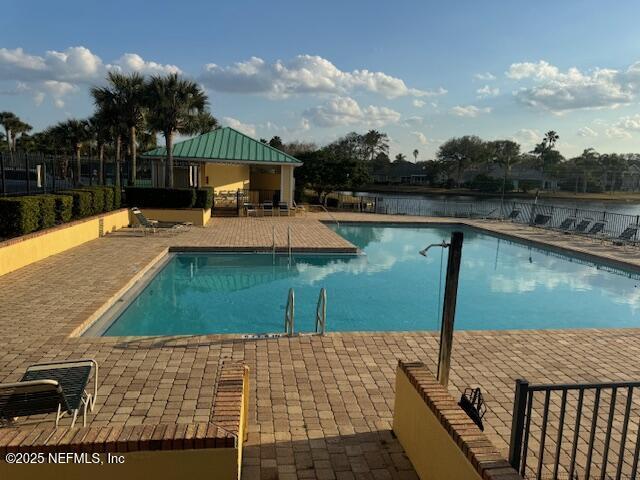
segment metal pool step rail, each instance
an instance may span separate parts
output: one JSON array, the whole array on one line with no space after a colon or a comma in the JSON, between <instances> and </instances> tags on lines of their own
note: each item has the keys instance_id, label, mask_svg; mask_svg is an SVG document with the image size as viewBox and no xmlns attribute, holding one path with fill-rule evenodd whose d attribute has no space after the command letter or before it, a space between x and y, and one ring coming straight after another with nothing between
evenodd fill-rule
<instances>
[{"instance_id":1,"label":"metal pool step rail","mask_svg":"<svg viewBox=\"0 0 640 480\"><path fill-rule=\"evenodd\" d=\"M317 304L316 310L315 333L320 335L324 335L326 327L326 305L327 299L326 290L325 287L321 288Z\"/></svg>"},{"instance_id":2,"label":"metal pool step rail","mask_svg":"<svg viewBox=\"0 0 640 480\"><path fill-rule=\"evenodd\" d=\"M326 307L327 297L326 290L323 286L320 291L316 308L315 331L311 334L324 335L326 328ZM288 336L293 336L295 333L295 293L293 288L290 288L285 309L284 322L284 334Z\"/></svg>"}]
</instances>

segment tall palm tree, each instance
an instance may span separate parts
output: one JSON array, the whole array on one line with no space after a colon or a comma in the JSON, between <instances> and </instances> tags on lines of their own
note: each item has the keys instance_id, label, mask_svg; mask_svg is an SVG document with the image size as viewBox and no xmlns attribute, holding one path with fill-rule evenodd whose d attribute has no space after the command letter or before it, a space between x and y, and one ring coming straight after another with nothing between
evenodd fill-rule
<instances>
[{"instance_id":1,"label":"tall palm tree","mask_svg":"<svg viewBox=\"0 0 640 480\"><path fill-rule=\"evenodd\" d=\"M402 153L398 153L395 157L395 161L397 162L401 162L406 161L406 155L405 155Z\"/></svg>"},{"instance_id":2,"label":"tall palm tree","mask_svg":"<svg viewBox=\"0 0 640 480\"><path fill-rule=\"evenodd\" d=\"M21 136L26 133L30 132L33 128L32 126L16 118L12 125L12 140L11 138L13 152L14 150L15 152L17 143L18 136Z\"/></svg>"},{"instance_id":3,"label":"tall palm tree","mask_svg":"<svg viewBox=\"0 0 640 480\"><path fill-rule=\"evenodd\" d=\"M8 149L11 154L12 148L12 131L15 124L19 119L14 113L6 111L0 113L0 125L2 125L5 131L5 137L7 144Z\"/></svg>"},{"instance_id":4,"label":"tall palm tree","mask_svg":"<svg viewBox=\"0 0 640 480\"><path fill-rule=\"evenodd\" d=\"M110 135L115 147L114 183L117 189L121 184L120 175L121 151L123 132L127 127L123 119L121 104L121 100L114 88L108 87L95 87L91 88L90 92L97 110L96 116L99 116L101 123L110 130Z\"/></svg>"},{"instance_id":5,"label":"tall palm tree","mask_svg":"<svg viewBox=\"0 0 640 480\"><path fill-rule=\"evenodd\" d=\"M192 118L192 122L189 128L193 134L204 134L219 128L219 122L210 112L206 111L202 111L202 112Z\"/></svg>"},{"instance_id":6,"label":"tall palm tree","mask_svg":"<svg viewBox=\"0 0 640 480\"><path fill-rule=\"evenodd\" d=\"M66 144L71 148L74 153L76 164L74 179L74 185L76 186L80 185L81 171L81 155L82 147L91 137L88 121L86 120L70 119L64 122L61 122L54 127L60 136L64 138Z\"/></svg>"},{"instance_id":7,"label":"tall palm tree","mask_svg":"<svg viewBox=\"0 0 640 480\"><path fill-rule=\"evenodd\" d=\"M205 93L198 84L192 81L183 79L176 73L163 76L154 76L148 81L146 89L146 106L148 110L149 129L161 132L164 137L167 155L166 164L166 186L170 188L174 187L173 164L173 138L176 133L188 134L193 133L194 118L206 110L208 101Z\"/></svg>"},{"instance_id":8,"label":"tall palm tree","mask_svg":"<svg viewBox=\"0 0 640 480\"><path fill-rule=\"evenodd\" d=\"M419 154L419 150L417 149L415 149L413 150L414 162L417 163L417 158Z\"/></svg>"},{"instance_id":9,"label":"tall palm tree","mask_svg":"<svg viewBox=\"0 0 640 480\"><path fill-rule=\"evenodd\" d=\"M366 151L366 156L368 160L372 160L380 153L389 153L389 146L388 144L389 138L387 134L373 129L364 134L362 138Z\"/></svg>"},{"instance_id":10,"label":"tall palm tree","mask_svg":"<svg viewBox=\"0 0 640 480\"><path fill-rule=\"evenodd\" d=\"M114 94L115 106L118 110L121 120L126 125L129 142L129 149L131 157L131 174L129 180L130 184L135 185L137 165L137 146L136 129L143 123L144 117L144 102L145 84L143 76L137 73L127 74L123 74L115 72L109 72L107 77L110 89Z\"/></svg>"}]
</instances>

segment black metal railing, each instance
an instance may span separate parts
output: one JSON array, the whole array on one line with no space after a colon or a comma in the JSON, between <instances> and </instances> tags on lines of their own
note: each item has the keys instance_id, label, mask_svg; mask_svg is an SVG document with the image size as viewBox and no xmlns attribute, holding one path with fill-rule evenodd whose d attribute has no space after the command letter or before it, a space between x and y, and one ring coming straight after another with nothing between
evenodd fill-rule
<instances>
[{"instance_id":1,"label":"black metal railing","mask_svg":"<svg viewBox=\"0 0 640 480\"><path fill-rule=\"evenodd\" d=\"M623 382L539 385L531 385L525 380L517 380L514 401L509 454L509 462L524 478L547 479L636 479L640 449L640 431L638 423L638 402L634 397L635 390L640 386L640 382Z\"/></svg>"},{"instance_id":2,"label":"black metal railing","mask_svg":"<svg viewBox=\"0 0 640 480\"><path fill-rule=\"evenodd\" d=\"M116 184L116 163L110 158L104 158L102 164L96 156L83 156L80 160L80 175L77 179L77 159L71 155L57 155L40 153L16 151L10 152L0 152L0 195L28 195L42 193L49 193L70 188L78 184L87 185L96 185L100 184L111 185ZM139 158L136 169L136 186L152 186L151 160ZM119 167L120 182L123 186L128 184L132 168L130 162L120 162Z\"/></svg>"},{"instance_id":3,"label":"black metal railing","mask_svg":"<svg viewBox=\"0 0 640 480\"><path fill-rule=\"evenodd\" d=\"M356 196L341 194L333 194L328 205L340 210L382 214L466 218L503 219L526 225L535 225L537 216L549 216L549 220L543 226L550 229L562 229L563 224L569 224L568 232L583 220L588 220L592 225L596 222L603 222L604 225L597 238L602 239L616 239L627 229L640 223L640 215L633 215L604 211L522 202L501 202L501 200L477 202L453 200L434 200L427 198L376 196ZM624 240L634 242L640 242L640 228L637 228L633 237Z\"/></svg>"}]
</instances>

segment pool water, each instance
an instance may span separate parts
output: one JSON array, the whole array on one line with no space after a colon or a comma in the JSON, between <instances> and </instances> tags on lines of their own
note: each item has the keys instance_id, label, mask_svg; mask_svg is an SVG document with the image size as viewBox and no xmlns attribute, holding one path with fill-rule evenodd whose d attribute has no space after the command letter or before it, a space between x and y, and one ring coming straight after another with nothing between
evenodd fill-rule
<instances>
[{"instance_id":1,"label":"pool water","mask_svg":"<svg viewBox=\"0 0 640 480\"><path fill-rule=\"evenodd\" d=\"M176 254L107 330L106 336L229 333L271 333L284 331L284 313L289 287L295 288L295 331L309 332L314 329L316 303L322 286L327 290L327 331L400 331L435 330L439 328L441 305L447 252L434 247L426 258L417 253L424 246L450 238L451 229L444 227L405 227L370 225L343 225L336 229L338 233L362 249L364 255L295 255L290 265L286 256L277 256L274 264L271 254ZM640 327L640 275L491 236L463 227L464 241L456 317L456 330L610 327Z\"/></svg>"}]
</instances>

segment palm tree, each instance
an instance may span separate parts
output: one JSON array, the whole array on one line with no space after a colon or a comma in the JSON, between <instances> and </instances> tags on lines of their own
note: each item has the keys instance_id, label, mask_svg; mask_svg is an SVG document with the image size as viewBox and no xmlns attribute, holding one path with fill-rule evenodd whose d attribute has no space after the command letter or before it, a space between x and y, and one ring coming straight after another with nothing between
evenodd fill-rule
<instances>
[{"instance_id":1,"label":"palm tree","mask_svg":"<svg viewBox=\"0 0 640 480\"><path fill-rule=\"evenodd\" d=\"M210 112L206 111L202 111L192 119L192 123L189 127L192 133L197 134L204 134L219 128L219 122Z\"/></svg>"},{"instance_id":2,"label":"palm tree","mask_svg":"<svg viewBox=\"0 0 640 480\"><path fill-rule=\"evenodd\" d=\"M163 76L154 76L147 82L145 98L150 129L161 132L165 139L167 159L166 164L166 186L172 188L174 184L173 167L173 140L175 132L186 134L193 133L194 118L206 110L207 102L207 96L197 83L180 78L176 73Z\"/></svg>"},{"instance_id":3,"label":"palm tree","mask_svg":"<svg viewBox=\"0 0 640 480\"><path fill-rule=\"evenodd\" d=\"M90 134L97 147L99 163L98 178L99 184L104 185L104 160L105 146L113 140L113 128L111 125L111 120L105 115L103 111L99 110L88 120Z\"/></svg>"},{"instance_id":4,"label":"palm tree","mask_svg":"<svg viewBox=\"0 0 640 480\"><path fill-rule=\"evenodd\" d=\"M553 149L556 143L559 138L559 136L555 131L551 130L546 133L541 143L536 145L532 153L537 154L540 160L540 164L542 181L542 189L544 189L546 185L546 180L545 176L546 172L546 164L550 153Z\"/></svg>"},{"instance_id":5,"label":"palm tree","mask_svg":"<svg viewBox=\"0 0 640 480\"><path fill-rule=\"evenodd\" d=\"M397 162L401 162L406 161L406 156L404 154L400 153L398 153L395 157L395 161Z\"/></svg>"},{"instance_id":6,"label":"palm tree","mask_svg":"<svg viewBox=\"0 0 640 480\"><path fill-rule=\"evenodd\" d=\"M414 162L417 163L417 159L419 154L419 150L417 149L415 149L413 150Z\"/></svg>"},{"instance_id":7,"label":"palm tree","mask_svg":"<svg viewBox=\"0 0 640 480\"><path fill-rule=\"evenodd\" d=\"M91 139L91 137L88 120L71 119L57 124L54 128L58 135L62 137L67 145L71 147L75 157L76 163L76 171L74 177L74 185L77 186L80 184L81 172L81 152L83 144Z\"/></svg>"},{"instance_id":8,"label":"palm tree","mask_svg":"<svg viewBox=\"0 0 640 480\"><path fill-rule=\"evenodd\" d=\"M15 152L17 143L18 136L21 136L31 131L33 128L32 126L18 119L16 119L13 123L11 128L12 132L12 140L11 138L13 152L14 150Z\"/></svg>"},{"instance_id":9,"label":"palm tree","mask_svg":"<svg viewBox=\"0 0 640 480\"><path fill-rule=\"evenodd\" d=\"M120 98L117 93L113 88L105 87L92 87L90 92L97 110L96 116L100 117L100 123L110 130L110 136L115 145L114 183L117 189L121 186L120 175L121 150L123 130L127 128L123 118Z\"/></svg>"},{"instance_id":10,"label":"palm tree","mask_svg":"<svg viewBox=\"0 0 640 480\"><path fill-rule=\"evenodd\" d=\"M373 129L363 135L362 139L366 150L366 156L368 160L372 160L380 153L384 153L388 154L389 150L388 142L389 138L387 134Z\"/></svg>"},{"instance_id":11,"label":"palm tree","mask_svg":"<svg viewBox=\"0 0 640 480\"><path fill-rule=\"evenodd\" d=\"M0 113L0 125L2 125L5 131L5 137L7 144L10 154L12 150L12 130L14 125L19 119L16 115L11 112L5 111Z\"/></svg>"},{"instance_id":12,"label":"palm tree","mask_svg":"<svg viewBox=\"0 0 640 480\"><path fill-rule=\"evenodd\" d=\"M137 165L137 152L136 129L143 123L144 117L144 104L145 84L143 76L137 73L128 74L123 74L115 72L109 72L107 77L110 89L114 97L114 106L118 111L121 121L126 126L129 140L129 149L131 157L131 174L129 180L130 185L135 185Z\"/></svg>"}]
</instances>

